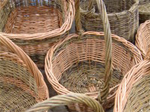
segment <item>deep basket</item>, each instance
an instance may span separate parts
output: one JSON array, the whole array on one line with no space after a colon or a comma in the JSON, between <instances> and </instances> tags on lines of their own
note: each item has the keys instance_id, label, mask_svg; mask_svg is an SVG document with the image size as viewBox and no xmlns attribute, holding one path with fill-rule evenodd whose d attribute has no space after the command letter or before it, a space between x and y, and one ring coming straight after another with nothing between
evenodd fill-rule
<instances>
[{"instance_id":1,"label":"deep basket","mask_svg":"<svg viewBox=\"0 0 150 112\"><path fill-rule=\"evenodd\" d=\"M66 37L63 41L61 41L50 48L50 49L47 53L45 60L45 71L48 79L51 84L58 94L66 94L72 92L83 93L93 98L97 98L99 89L101 94L102 100L102 104L104 108L108 108L113 105L115 93L117 88L123 77L130 69L134 65L142 60L141 52L131 43L123 38L113 34L111 35L109 24L105 7L102 0L98 1L100 7L99 9L101 13L104 25L104 32L87 31L89 32L78 32L80 34L71 34ZM80 18L80 14L78 8L79 1L76 1L76 18L77 28L76 26L77 31L81 30ZM91 110L84 107L84 106L80 105L82 112L91 112ZM72 105L71 109L74 109L76 106ZM110 74L113 69L112 75ZM111 40L112 37L112 42ZM111 47L112 44L112 49Z\"/></svg>"},{"instance_id":2,"label":"deep basket","mask_svg":"<svg viewBox=\"0 0 150 112\"><path fill-rule=\"evenodd\" d=\"M104 2L106 6L107 11L109 20L110 21L110 25L111 31L112 33L124 38L128 40L133 42L134 40L134 36L139 25L139 19L138 4L138 0L104 0ZM87 31L103 31L102 21L100 17L100 13L98 11L97 6L95 0L81 0L80 5L81 17L81 21L83 28Z\"/></svg>"}]
</instances>

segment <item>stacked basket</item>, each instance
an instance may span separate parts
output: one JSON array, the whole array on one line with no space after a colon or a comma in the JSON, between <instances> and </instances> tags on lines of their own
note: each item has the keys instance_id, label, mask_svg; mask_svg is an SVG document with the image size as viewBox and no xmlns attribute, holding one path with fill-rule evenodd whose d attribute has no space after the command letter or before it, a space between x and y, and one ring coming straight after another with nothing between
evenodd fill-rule
<instances>
[{"instance_id":1,"label":"stacked basket","mask_svg":"<svg viewBox=\"0 0 150 112\"><path fill-rule=\"evenodd\" d=\"M48 48L68 34L68 32L71 28L74 17L74 11L75 13L74 6L74 2L71 0L4 0L1 2L3 2L0 8L0 19L3 24L1 25L0 23L0 29L3 33L2 34L12 40L18 45L36 62L39 67L43 67L44 65L44 58Z\"/></svg>"}]
</instances>

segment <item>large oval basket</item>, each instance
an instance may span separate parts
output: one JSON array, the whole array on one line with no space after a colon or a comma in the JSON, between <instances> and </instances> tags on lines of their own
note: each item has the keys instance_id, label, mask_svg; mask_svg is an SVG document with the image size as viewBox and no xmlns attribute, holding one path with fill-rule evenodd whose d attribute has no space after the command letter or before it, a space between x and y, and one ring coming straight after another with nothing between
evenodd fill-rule
<instances>
[{"instance_id":1,"label":"large oval basket","mask_svg":"<svg viewBox=\"0 0 150 112\"><path fill-rule=\"evenodd\" d=\"M114 112L149 112L150 110L150 75L150 51L149 51L144 61L143 61L139 63L133 67L131 69L125 76L120 85L117 91L116 97L115 101Z\"/></svg>"},{"instance_id":2,"label":"large oval basket","mask_svg":"<svg viewBox=\"0 0 150 112\"><path fill-rule=\"evenodd\" d=\"M112 33L125 38L126 39L132 41L134 40L134 35L138 27L139 23L138 3L138 0L104 0L105 5L106 5L108 16L110 23L110 25ZM102 23L100 26L99 24L103 22L102 21L96 5L95 0L81 0L80 6L82 7L80 8L81 14L81 19L82 25L85 30L92 31L103 31L103 28Z\"/></svg>"},{"instance_id":3,"label":"large oval basket","mask_svg":"<svg viewBox=\"0 0 150 112\"><path fill-rule=\"evenodd\" d=\"M25 53L24 51L7 38L1 35L0 36L0 49L1 47L0 54L0 111L3 112L23 112L27 109L29 108L36 103L44 100L48 98L48 90L41 73L38 69L37 67Z\"/></svg>"},{"instance_id":4,"label":"large oval basket","mask_svg":"<svg viewBox=\"0 0 150 112\"><path fill-rule=\"evenodd\" d=\"M68 32L71 28L74 17L74 11L75 13L74 6L74 1L72 0L4 0L1 2L0 13L0 29L3 33L2 34L12 40L18 45L37 63L39 67L43 67L44 65L44 58L47 51L49 47L50 47L56 42L63 38Z\"/></svg>"}]
</instances>

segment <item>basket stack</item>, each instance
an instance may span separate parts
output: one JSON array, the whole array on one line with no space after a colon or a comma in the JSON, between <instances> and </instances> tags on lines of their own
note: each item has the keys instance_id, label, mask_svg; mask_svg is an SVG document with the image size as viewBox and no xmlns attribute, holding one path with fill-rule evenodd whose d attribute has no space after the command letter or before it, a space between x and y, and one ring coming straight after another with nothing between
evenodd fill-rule
<instances>
[{"instance_id":1,"label":"basket stack","mask_svg":"<svg viewBox=\"0 0 150 112\"><path fill-rule=\"evenodd\" d=\"M139 25L139 18L138 5L139 1L137 0L104 0L107 9L108 15L108 17L110 22L110 26L112 33L124 38L130 41L134 41L134 36L136 32ZM102 23L100 16L95 0L82 0L80 3L81 18L81 22L84 29L90 31L103 31Z\"/></svg>"},{"instance_id":2,"label":"basket stack","mask_svg":"<svg viewBox=\"0 0 150 112\"><path fill-rule=\"evenodd\" d=\"M44 65L44 58L48 49L55 43L60 40L67 35L71 27L73 22L75 9L74 8L74 2L71 0L47 0L49 1L41 0L18 0L4 0L6 3L0 9L0 15L2 15L2 17L0 17L0 21L2 19L2 23L5 24L0 27L0 28L2 35L3 35L9 38L24 50L33 60L38 65L41 69ZM7 10L5 9L10 9L12 10ZM9 5L6 4L8 3Z\"/></svg>"},{"instance_id":3,"label":"basket stack","mask_svg":"<svg viewBox=\"0 0 150 112\"><path fill-rule=\"evenodd\" d=\"M1 35L0 36L0 48L1 46L0 55L0 111L3 112L22 112L28 109L33 105L38 102L45 100L49 97L48 92L48 90L41 73L38 69L36 65L31 60L24 51L7 38Z\"/></svg>"},{"instance_id":4,"label":"basket stack","mask_svg":"<svg viewBox=\"0 0 150 112\"><path fill-rule=\"evenodd\" d=\"M104 108L108 108L112 106L114 101L115 92L124 75L129 71L131 67L142 60L141 54L139 50L131 43L124 39L114 34L110 35L110 30L107 18L106 10L102 0L101 0L98 6L102 6L99 9L102 15L101 15L104 25L105 37L109 38L109 39L105 41L103 32L90 31L78 34L72 34L67 36L66 38L50 48L45 59L45 71L48 79L51 84L58 94L67 94L71 92L83 93L93 98L97 98L99 89L101 92L101 96L103 101L102 103ZM76 1L76 15L77 31L81 31L80 16L78 7L79 1ZM90 110L85 110L84 106L80 105L81 110L84 112L90 112ZM111 53L111 48L108 48L112 45L112 56ZM112 75L107 75L113 70ZM74 105L70 108L75 109ZM110 41L110 36L112 38L112 42ZM111 59L112 61L112 70L111 67ZM109 89L109 84L110 86L110 92Z\"/></svg>"}]
</instances>

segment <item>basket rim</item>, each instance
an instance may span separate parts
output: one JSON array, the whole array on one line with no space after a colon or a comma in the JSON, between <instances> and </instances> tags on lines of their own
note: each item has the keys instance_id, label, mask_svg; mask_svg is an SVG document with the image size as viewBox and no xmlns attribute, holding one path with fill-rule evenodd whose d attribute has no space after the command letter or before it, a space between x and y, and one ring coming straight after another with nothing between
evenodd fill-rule
<instances>
[{"instance_id":1,"label":"basket rim","mask_svg":"<svg viewBox=\"0 0 150 112\"><path fill-rule=\"evenodd\" d=\"M60 94L66 94L72 92L70 91L62 85L59 83L57 79L53 73L52 68L52 57L55 49L61 45L66 41L72 38L75 38L79 36L76 34L71 34L69 35L63 40L52 46L47 53L45 60L45 73L50 84L53 86L54 90L55 90ZM136 45L135 47L134 45L123 38L118 36L114 34L110 35L113 37L111 38L117 42L119 42L128 47L126 48L129 49L134 55L135 58L136 56L135 61L136 63L141 61L142 59L143 61L141 54L141 52L137 49ZM103 36L104 34L103 32L99 32L89 31L82 34L85 35L94 35ZM86 95L90 96L94 98L97 98L97 94L98 96L97 92L89 92L84 94L88 94ZM111 88L110 91L114 89L115 88Z\"/></svg>"},{"instance_id":2,"label":"basket rim","mask_svg":"<svg viewBox=\"0 0 150 112\"><path fill-rule=\"evenodd\" d=\"M114 112L123 112L125 105L127 101L127 99L129 95L130 94L127 94L127 89L129 89L128 91L130 91L131 90L133 85L143 77L141 76L145 76L146 74L145 72L145 74L142 72L139 71L143 71L142 68L146 69L146 68L150 66L150 62L149 60L145 60L143 61L142 61L139 63L133 66L124 77L118 88L118 90L117 90L115 99ZM130 85L129 82L132 82Z\"/></svg>"},{"instance_id":3,"label":"basket rim","mask_svg":"<svg viewBox=\"0 0 150 112\"><path fill-rule=\"evenodd\" d=\"M146 53L145 49L143 48L144 42L143 44L141 40L143 40L143 38L141 38L141 35L143 34L141 34L144 27L145 27L150 24L150 20L146 20L144 23L140 24L139 29L138 27L137 33L135 37L135 44L141 52L143 57L145 57Z\"/></svg>"},{"instance_id":4,"label":"basket rim","mask_svg":"<svg viewBox=\"0 0 150 112\"><path fill-rule=\"evenodd\" d=\"M67 15L65 15L67 18L63 23L61 27L48 32L39 33L27 34L16 34L8 33L0 32L1 34L11 39L15 39L26 40L40 40L48 38L53 38L59 36L60 36L70 30L73 23L74 18L75 14L75 10L74 1L72 0L66 0L66 1L69 6L67 10L67 12L68 10Z\"/></svg>"},{"instance_id":5,"label":"basket rim","mask_svg":"<svg viewBox=\"0 0 150 112\"><path fill-rule=\"evenodd\" d=\"M138 0L134 0L135 3L127 10L119 11L121 12L111 13L106 14L109 16L115 16L113 15L117 16L115 15L121 15L119 16L124 15L127 13L132 13L133 12L138 8L139 2ZM94 13L96 12L92 13L94 12L90 12L86 10L85 10L80 7L80 9L81 13L86 14L87 13L91 13L95 15L93 16L99 16L99 13Z\"/></svg>"}]
</instances>

